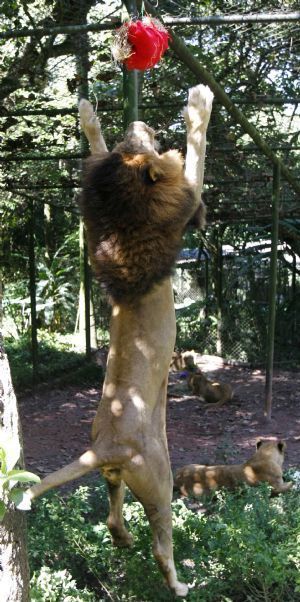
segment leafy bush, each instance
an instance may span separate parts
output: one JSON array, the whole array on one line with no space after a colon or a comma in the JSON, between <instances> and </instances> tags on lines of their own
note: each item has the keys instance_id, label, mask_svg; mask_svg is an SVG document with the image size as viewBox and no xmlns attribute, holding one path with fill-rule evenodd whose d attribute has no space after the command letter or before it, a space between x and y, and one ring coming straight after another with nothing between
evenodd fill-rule
<instances>
[{"instance_id":1,"label":"leafy bush","mask_svg":"<svg viewBox=\"0 0 300 602\"><path fill-rule=\"evenodd\" d=\"M190 584L189 600L207 602L283 602L300 600L300 513L298 491L293 491L270 500L268 486L263 485L257 489L243 488L235 493L219 492L216 496L194 504L177 499L173 504L173 514L175 558L179 579ZM35 588L40 570L44 575L47 566L47 578L65 570L67 584L74 579L81 590L95 596L95 600L130 600L138 602L169 601L173 599L171 593L165 588L151 552L151 533L140 504L128 497L124 506L124 516L136 541L132 550L112 548L109 534L105 524L107 513L107 500L104 485L99 485L92 488L81 487L67 498L62 499L54 494L38 501L30 517L29 542L32 571L36 572L32 582ZM36 598L46 600L69 600L65 591L60 598Z\"/></svg>"},{"instance_id":2,"label":"leafy bush","mask_svg":"<svg viewBox=\"0 0 300 602\"><path fill-rule=\"evenodd\" d=\"M212 314L206 318L204 317L205 305L201 300L188 307L176 311L176 319L177 329L176 346L181 349L201 349L201 353L206 354L216 354L217 326L217 320Z\"/></svg>"},{"instance_id":3,"label":"leafy bush","mask_svg":"<svg viewBox=\"0 0 300 602\"><path fill-rule=\"evenodd\" d=\"M14 502L17 507L21 509L29 509L28 502L26 503L25 489L15 486L19 484L27 484L33 482L40 482L40 477L17 466L20 456L20 446L15 440L4 435L4 433L0 433L0 521L2 521L6 513L9 502Z\"/></svg>"},{"instance_id":4,"label":"leafy bush","mask_svg":"<svg viewBox=\"0 0 300 602\"><path fill-rule=\"evenodd\" d=\"M94 595L86 590L78 590L75 582L67 570L57 571L52 571L46 567L42 567L39 573L33 575L31 582L31 588L30 592L31 602L60 602L64 599L64 602L95 602L95 598Z\"/></svg>"},{"instance_id":5,"label":"leafy bush","mask_svg":"<svg viewBox=\"0 0 300 602\"><path fill-rule=\"evenodd\" d=\"M54 334L50 334L45 331L39 330L39 337L38 362L38 369L35 378L35 382L39 383L51 380L55 377L60 377L60 384L75 384L85 382L98 382L102 377L102 373L101 368L93 363L86 363L85 354L73 349L70 341L71 337ZM28 336L24 336L17 340L6 339L5 345L10 365L13 383L16 390L25 390L31 387L32 383L31 344Z\"/></svg>"},{"instance_id":6,"label":"leafy bush","mask_svg":"<svg viewBox=\"0 0 300 602\"><path fill-rule=\"evenodd\" d=\"M51 259L46 260L42 249L37 248L36 283L36 307L37 317L41 326L53 331L58 329L65 332L69 328L73 328L76 317L76 304L79 288L79 276L74 267L78 251L73 248L77 237L76 232L66 237L63 244L56 250ZM19 277L5 284L5 293L3 305L4 309L4 330L13 336L25 334L30 324L30 317L31 313L28 280Z\"/></svg>"}]
</instances>

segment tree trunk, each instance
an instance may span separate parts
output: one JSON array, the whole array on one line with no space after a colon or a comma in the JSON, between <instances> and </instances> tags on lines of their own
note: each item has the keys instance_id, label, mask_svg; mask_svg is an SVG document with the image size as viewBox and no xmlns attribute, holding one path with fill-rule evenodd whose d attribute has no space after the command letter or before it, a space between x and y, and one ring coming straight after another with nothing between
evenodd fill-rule
<instances>
[{"instance_id":1,"label":"tree trunk","mask_svg":"<svg viewBox=\"0 0 300 602\"><path fill-rule=\"evenodd\" d=\"M29 602L30 598L29 593L29 571L27 555L26 534L26 521L24 513L14 509L12 504L8 502L8 509L2 522L0 522L0 594L1 602ZM13 439L15 447L22 449L21 434L18 414L17 403L12 384L8 361L4 351L0 333L0 438L3 437Z\"/></svg>"}]
</instances>

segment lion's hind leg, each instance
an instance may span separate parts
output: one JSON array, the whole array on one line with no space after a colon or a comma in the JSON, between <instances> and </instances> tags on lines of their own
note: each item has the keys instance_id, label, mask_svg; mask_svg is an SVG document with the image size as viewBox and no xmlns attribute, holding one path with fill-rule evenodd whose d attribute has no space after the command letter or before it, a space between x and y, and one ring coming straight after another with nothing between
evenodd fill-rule
<instances>
[{"instance_id":1,"label":"lion's hind leg","mask_svg":"<svg viewBox=\"0 0 300 602\"><path fill-rule=\"evenodd\" d=\"M107 524L109 530L111 535L113 544L118 547L130 547L133 543L133 537L126 529L122 512L125 492L125 485L123 480L121 479L120 470L102 470L103 474L105 477L107 485L109 498L109 505L110 509Z\"/></svg>"},{"instance_id":2,"label":"lion's hind leg","mask_svg":"<svg viewBox=\"0 0 300 602\"><path fill-rule=\"evenodd\" d=\"M166 449L158 440L154 445L150 447L133 470L128 471L124 477L126 484L143 506L151 528L153 536L153 553L160 569L164 576L169 587L177 596L186 597L188 590L188 586L178 581L173 556L172 531L172 512L171 508L172 490L173 481Z\"/></svg>"}]
</instances>

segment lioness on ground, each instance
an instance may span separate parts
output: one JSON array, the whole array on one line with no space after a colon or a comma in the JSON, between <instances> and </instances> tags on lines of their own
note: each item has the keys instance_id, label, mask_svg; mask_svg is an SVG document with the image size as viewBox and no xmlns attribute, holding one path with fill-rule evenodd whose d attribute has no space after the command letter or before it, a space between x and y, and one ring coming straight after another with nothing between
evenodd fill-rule
<instances>
[{"instance_id":1,"label":"lioness on ground","mask_svg":"<svg viewBox=\"0 0 300 602\"><path fill-rule=\"evenodd\" d=\"M190 351L182 352L174 351L172 355L171 363L169 368L173 371L185 370L189 372L198 372L199 370L195 362L195 357L196 355L194 351Z\"/></svg>"},{"instance_id":2,"label":"lioness on ground","mask_svg":"<svg viewBox=\"0 0 300 602\"><path fill-rule=\"evenodd\" d=\"M124 141L110 153L107 149L98 119L88 101L82 100L79 107L82 127L90 144L92 156L87 169L81 206L86 227L91 261L100 281L105 287L112 303L112 314L110 326L110 344L101 400L92 427L90 448L73 462L48 475L38 484L32 486L27 493L31 500L48 490L95 470L100 470L106 480L109 498L108 526L115 546L131 546L132 538L125 525L122 510L126 484L143 506L153 533L153 553L169 587L178 596L186 596L189 586L178 581L173 557L171 500L173 482L166 435L166 408L168 373L176 335L174 297L170 273L187 223L203 206L201 200L207 127L211 113L213 94L206 86L199 85L189 90L188 103L184 113L187 126L187 151L185 171L180 154L172 151L158 156L155 147L153 130L141 122L134 122L127 131Z\"/></svg>"},{"instance_id":3,"label":"lioness on ground","mask_svg":"<svg viewBox=\"0 0 300 602\"><path fill-rule=\"evenodd\" d=\"M209 380L202 372L198 371L197 373L191 372L188 376L188 386L192 391L193 394L203 398L208 403L203 408L208 410L221 407L225 403L231 400L233 395L233 391L231 385L228 383L222 383Z\"/></svg>"},{"instance_id":4,"label":"lioness on ground","mask_svg":"<svg viewBox=\"0 0 300 602\"><path fill-rule=\"evenodd\" d=\"M183 467L176 472L174 482L174 488L179 489L182 495L200 495L224 487L231 489L236 488L240 483L245 483L251 486L255 486L262 482L266 482L270 484L272 488L272 494L275 495L288 490L293 486L292 482L284 482L282 476L282 468L284 457L285 443L281 441L275 441L261 440L257 442L256 451L252 457L243 464L207 466L208 465L191 464Z\"/></svg>"}]
</instances>

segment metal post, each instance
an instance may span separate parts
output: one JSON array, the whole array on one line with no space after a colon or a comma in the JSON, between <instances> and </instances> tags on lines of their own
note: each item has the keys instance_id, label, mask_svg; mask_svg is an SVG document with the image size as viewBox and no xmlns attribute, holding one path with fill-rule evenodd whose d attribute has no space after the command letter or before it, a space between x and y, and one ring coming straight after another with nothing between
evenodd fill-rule
<instances>
[{"instance_id":1,"label":"metal post","mask_svg":"<svg viewBox=\"0 0 300 602\"><path fill-rule=\"evenodd\" d=\"M127 129L128 125L134 121L138 120L138 70L127 71L125 65L123 68L123 125L124 131ZM138 13L136 0L125 0L124 2L129 16L134 18Z\"/></svg>"},{"instance_id":2,"label":"metal post","mask_svg":"<svg viewBox=\"0 0 300 602\"><path fill-rule=\"evenodd\" d=\"M79 78L78 95L78 99L84 98L88 98L88 82L89 60L89 44L87 31L77 35L78 43L78 50L76 62L77 70L77 74ZM85 239L81 268L83 279L85 306L85 336L86 358L90 360L91 354L90 314L90 270L88 260L88 256ZM80 150L83 156L87 156L88 152L88 144L86 138L81 131L80 138Z\"/></svg>"},{"instance_id":3,"label":"metal post","mask_svg":"<svg viewBox=\"0 0 300 602\"><path fill-rule=\"evenodd\" d=\"M217 288L217 346L217 354L222 355L222 299L223 277L223 258L222 237L222 233L218 231L217 236L217 276L216 280Z\"/></svg>"},{"instance_id":4,"label":"metal post","mask_svg":"<svg viewBox=\"0 0 300 602\"><path fill-rule=\"evenodd\" d=\"M205 318L207 319L209 315L209 261L208 256L206 256L205 261Z\"/></svg>"},{"instance_id":5,"label":"metal post","mask_svg":"<svg viewBox=\"0 0 300 602\"><path fill-rule=\"evenodd\" d=\"M87 360L91 360L91 335L90 304L91 300L90 287L90 268L88 258L88 253L86 240L85 238L84 249L84 282L85 304L85 325L86 327L85 332L86 352L86 356Z\"/></svg>"},{"instance_id":6,"label":"metal post","mask_svg":"<svg viewBox=\"0 0 300 602\"><path fill-rule=\"evenodd\" d=\"M273 371L274 349L275 326L276 314L276 300L277 278L277 259L278 237L279 215L280 185L280 165L275 163L273 171L272 213L272 241L271 246L270 269L269 302L269 316L268 323L267 346L266 374L265 391L265 402L264 415L267 420L271 420L272 402L272 389Z\"/></svg>"},{"instance_id":7,"label":"metal post","mask_svg":"<svg viewBox=\"0 0 300 602\"><path fill-rule=\"evenodd\" d=\"M124 131L127 129L128 125L134 121L138 120L138 70L127 71L125 66L123 68L123 123Z\"/></svg>"},{"instance_id":8,"label":"metal post","mask_svg":"<svg viewBox=\"0 0 300 602\"><path fill-rule=\"evenodd\" d=\"M300 11L288 12L280 12L271 13L242 14L222 15L208 15L196 17L175 17L167 16L163 18L166 25L174 26L177 25L181 26L202 25L222 26L227 24L256 23L281 23L299 21L300 15ZM76 24L72 25L59 25L51 27L47 26L43 27L30 28L28 27L16 29L12 29L0 32L0 39L14 39L18 38L50 36L61 34L74 35L80 32L94 32L114 30L122 24L118 20L112 19L104 22ZM148 1L146 9L150 12L149 7L153 7Z\"/></svg>"},{"instance_id":9,"label":"metal post","mask_svg":"<svg viewBox=\"0 0 300 602\"><path fill-rule=\"evenodd\" d=\"M29 281L30 295L31 317L31 348L32 370L33 383L36 379L38 360L38 349L37 326L36 299L36 275L35 246L35 209L34 202L32 199L30 202L29 243Z\"/></svg>"}]
</instances>

